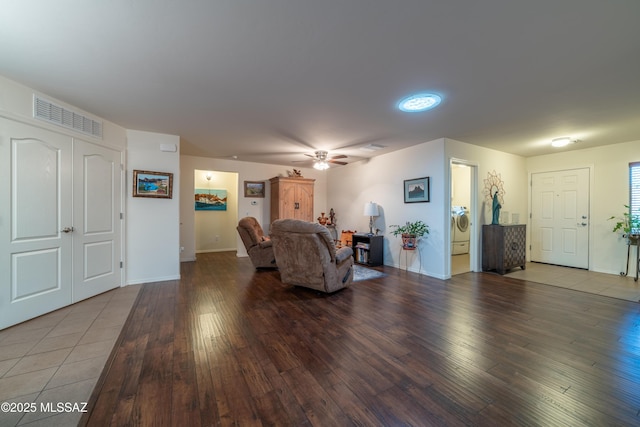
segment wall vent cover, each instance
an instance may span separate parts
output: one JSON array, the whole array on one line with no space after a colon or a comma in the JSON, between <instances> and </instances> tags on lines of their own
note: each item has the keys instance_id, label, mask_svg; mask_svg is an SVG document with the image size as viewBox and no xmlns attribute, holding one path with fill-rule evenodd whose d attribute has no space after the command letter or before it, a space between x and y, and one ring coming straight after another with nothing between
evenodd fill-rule
<instances>
[{"instance_id":1,"label":"wall vent cover","mask_svg":"<svg viewBox=\"0 0 640 427\"><path fill-rule=\"evenodd\" d=\"M69 129L99 138L102 138L102 132L103 126L101 121L97 121L85 115L70 110L64 107L55 104L34 94L34 117Z\"/></svg>"}]
</instances>

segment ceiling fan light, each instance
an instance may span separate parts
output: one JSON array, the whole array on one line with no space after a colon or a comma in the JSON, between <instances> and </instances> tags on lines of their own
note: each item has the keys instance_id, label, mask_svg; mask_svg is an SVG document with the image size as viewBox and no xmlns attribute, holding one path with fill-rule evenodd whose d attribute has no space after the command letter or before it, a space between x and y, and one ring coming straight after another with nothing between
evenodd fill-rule
<instances>
[{"instance_id":1,"label":"ceiling fan light","mask_svg":"<svg viewBox=\"0 0 640 427\"><path fill-rule=\"evenodd\" d=\"M564 147L568 145L572 142L571 138L567 137L559 137L561 138L556 138L551 141L552 146L557 148Z\"/></svg>"},{"instance_id":2,"label":"ceiling fan light","mask_svg":"<svg viewBox=\"0 0 640 427\"><path fill-rule=\"evenodd\" d=\"M319 170L325 170L329 168L329 164L325 161L317 161L313 166L314 169Z\"/></svg>"}]
</instances>

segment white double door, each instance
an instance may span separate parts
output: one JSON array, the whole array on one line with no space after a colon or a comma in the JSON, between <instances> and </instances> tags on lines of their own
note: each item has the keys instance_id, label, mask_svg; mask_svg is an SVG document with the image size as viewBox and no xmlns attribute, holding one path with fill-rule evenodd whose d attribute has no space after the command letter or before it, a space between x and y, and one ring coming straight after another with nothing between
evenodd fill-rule
<instances>
[{"instance_id":1,"label":"white double door","mask_svg":"<svg viewBox=\"0 0 640 427\"><path fill-rule=\"evenodd\" d=\"M589 242L589 189L590 181L588 168L584 168L532 174L531 255L531 261L581 268L588 268Z\"/></svg>"},{"instance_id":2,"label":"white double door","mask_svg":"<svg viewBox=\"0 0 640 427\"><path fill-rule=\"evenodd\" d=\"M0 329L13 325L120 286L122 282L121 257L121 214L122 194L121 152L29 125L0 117Z\"/></svg>"}]
</instances>

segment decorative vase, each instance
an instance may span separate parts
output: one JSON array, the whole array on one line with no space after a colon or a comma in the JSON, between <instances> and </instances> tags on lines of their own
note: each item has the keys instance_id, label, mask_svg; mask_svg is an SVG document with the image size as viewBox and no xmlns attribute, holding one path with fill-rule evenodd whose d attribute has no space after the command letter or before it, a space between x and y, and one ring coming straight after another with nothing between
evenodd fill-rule
<instances>
[{"instance_id":1,"label":"decorative vase","mask_svg":"<svg viewBox=\"0 0 640 427\"><path fill-rule=\"evenodd\" d=\"M415 250L417 246L417 239L416 235L404 233L402 235L402 248L405 250Z\"/></svg>"},{"instance_id":2,"label":"decorative vase","mask_svg":"<svg viewBox=\"0 0 640 427\"><path fill-rule=\"evenodd\" d=\"M323 211L321 214L321 217L318 217L318 222L322 225L326 225L329 219L330 218L325 217L325 213Z\"/></svg>"}]
</instances>

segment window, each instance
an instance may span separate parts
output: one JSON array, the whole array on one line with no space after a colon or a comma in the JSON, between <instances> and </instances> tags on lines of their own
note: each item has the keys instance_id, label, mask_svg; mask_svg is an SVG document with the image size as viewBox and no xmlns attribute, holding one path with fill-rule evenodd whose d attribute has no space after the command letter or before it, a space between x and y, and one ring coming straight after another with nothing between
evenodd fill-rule
<instances>
[{"instance_id":1,"label":"window","mask_svg":"<svg viewBox=\"0 0 640 427\"><path fill-rule=\"evenodd\" d=\"M629 199L631 226L631 234L640 234L640 227L637 226L640 218L640 162L634 162L629 164L629 178L630 200Z\"/></svg>"}]
</instances>

